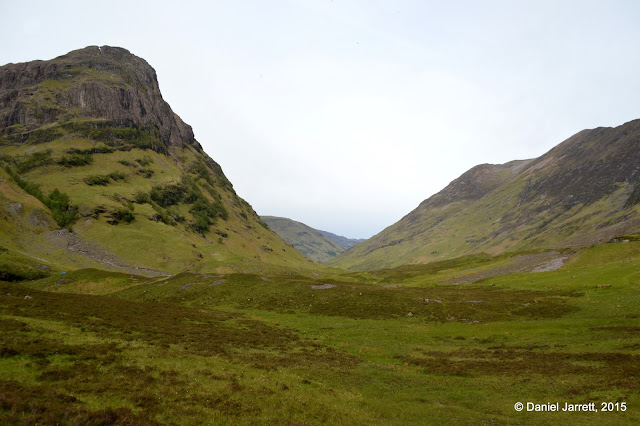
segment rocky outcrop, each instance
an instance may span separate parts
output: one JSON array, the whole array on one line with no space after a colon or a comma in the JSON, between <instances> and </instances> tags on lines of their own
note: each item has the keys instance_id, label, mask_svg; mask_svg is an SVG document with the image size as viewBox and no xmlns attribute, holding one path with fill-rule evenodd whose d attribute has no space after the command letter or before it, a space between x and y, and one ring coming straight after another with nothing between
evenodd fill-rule
<instances>
[{"instance_id":1,"label":"rocky outcrop","mask_svg":"<svg viewBox=\"0 0 640 426\"><path fill-rule=\"evenodd\" d=\"M34 61L26 63L10 64L0 67L0 132L6 134L27 132L50 123L70 120L75 118L86 119L102 119L118 123L132 123L139 127L152 129L167 146L181 147L185 144L196 144L192 129L177 116L163 99L160 92L155 70L144 60L132 54L127 49L105 46L93 46L74 51L49 61Z\"/></svg>"}]
</instances>

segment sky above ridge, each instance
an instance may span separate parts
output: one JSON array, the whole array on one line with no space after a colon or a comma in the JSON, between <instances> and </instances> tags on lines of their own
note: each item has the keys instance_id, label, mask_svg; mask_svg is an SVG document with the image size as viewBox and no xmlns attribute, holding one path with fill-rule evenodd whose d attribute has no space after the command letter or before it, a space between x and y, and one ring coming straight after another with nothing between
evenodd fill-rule
<instances>
[{"instance_id":1,"label":"sky above ridge","mask_svg":"<svg viewBox=\"0 0 640 426\"><path fill-rule=\"evenodd\" d=\"M353 238L367 238L388 227L474 165L537 157L581 129L617 125L640 117L640 54L640 1L390 1L295 0L247 1L111 1L107 2L0 0L0 12L5 18L1 30L0 64L52 58L89 45L120 46L147 60L155 68L164 98L192 129L207 153L220 164L238 193L260 214L288 217L316 228Z\"/></svg>"}]
</instances>

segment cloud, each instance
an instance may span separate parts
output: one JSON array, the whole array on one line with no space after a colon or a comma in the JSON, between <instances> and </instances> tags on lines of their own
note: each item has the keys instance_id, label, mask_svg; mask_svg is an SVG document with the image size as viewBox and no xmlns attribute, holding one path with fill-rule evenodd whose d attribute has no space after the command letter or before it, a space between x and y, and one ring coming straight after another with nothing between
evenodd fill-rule
<instances>
[{"instance_id":1,"label":"cloud","mask_svg":"<svg viewBox=\"0 0 640 426\"><path fill-rule=\"evenodd\" d=\"M30 18L9 21L0 28L2 38L13 41L2 49L3 63L50 58L90 44L111 44L124 46L156 67L162 93L173 108L191 126L207 152L219 162L237 190L259 213L286 216L320 228L352 237L366 237L383 230L476 163L497 163L538 156L582 128L617 125L638 117L636 93L640 90L640 59L634 54L639 36L640 3L634 2L544 1L527 3L504 1L464 2L399 1L395 2L294 0L265 2L183 2L178 9L173 2L127 2L114 0L107 9L78 2L32 2ZM22 16L21 3L7 4L7 16ZM56 22L56 29L46 28L47 22ZM14 38L25 31L31 36ZM154 19L146 19L152 7Z\"/></svg>"}]
</instances>

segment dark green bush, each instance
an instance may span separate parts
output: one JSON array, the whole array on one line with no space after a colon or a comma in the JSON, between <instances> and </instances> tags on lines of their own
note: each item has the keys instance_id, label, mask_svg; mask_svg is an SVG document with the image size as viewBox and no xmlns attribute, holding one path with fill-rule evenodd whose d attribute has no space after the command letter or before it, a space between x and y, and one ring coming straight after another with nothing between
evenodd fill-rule
<instances>
[{"instance_id":1,"label":"dark green bush","mask_svg":"<svg viewBox=\"0 0 640 426\"><path fill-rule=\"evenodd\" d=\"M205 215L195 213L193 214L194 222L190 225L191 229L198 233L203 234L207 233L211 224L210 219Z\"/></svg>"},{"instance_id":2,"label":"dark green bush","mask_svg":"<svg viewBox=\"0 0 640 426\"><path fill-rule=\"evenodd\" d=\"M154 171L151 169L142 168L137 171L137 174L141 175L145 178L149 179L150 178L154 175Z\"/></svg>"},{"instance_id":3,"label":"dark green bush","mask_svg":"<svg viewBox=\"0 0 640 426\"><path fill-rule=\"evenodd\" d=\"M135 218L134 214L131 210L123 208L111 213L112 221L116 224L123 222L124 223L131 223Z\"/></svg>"},{"instance_id":4,"label":"dark green bush","mask_svg":"<svg viewBox=\"0 0 640 426\"><path fill-rule=\"evenodd\" d=\"M39 185L25 181L10 168L7 166L5 169L15 182L26 192L39 200L50 209L54 219L60 227L70 227L77 219L77 207L72 205L68 195L59 191L57 188L52 191L45 197Z\"/></svg>"},{"instance_id":5,"label":"dark green bush","mask_svg":"<svg viewBox=\"0 0 640 426\"><path fill-rule=\"evenodd\" d=\"M23 160L18 162L16 166L19 173L23 173L38 167L50 164L52 163L51 155L52 151L48 148L47 150L33 153L25 156Z\"/></svg>"},{"instance_id":6,"label":"dark green bush","mask_svg":"<svg viewBox=\"0 0 640 426\"><path fill-rule=\"evenodd\" d=\"M136 159L135 161L139 164L144 167L147 166L153 162L153 161L149 156L145 156L142 158Z\"/></svg>"},{"instance_id":7,"label":"dark green bush","mask_svg":"<svg viewBox=\"0 0 640 426\"><path fill-rule=\"evenodd\" d=\"M182 183L176 184L160 186L158 185L153 187L150 194L152 200L162 207L166 207L178 204L182 201L187 193L187 188Z\"/></svg>"},{"instance_id":8,"label":"dark green bush","mask_svg":"<svg viewBox=\"0 0 640 426\"><path fill-rule=\"evenodd\" d=\"M113 181L125 180L126 176L124 173L117 171L113 171L107 175L110 179L115 180Z\"/></svg>"},{"instance_id":9,"label":"dark green bush","mask_svg":"<svg viewBox=\"0 0 640 426\"><path fill-rule=\"evenodd\" d=\"M91 175L84 179L85 183L91 186L98 185L104 186L108 184L110 180L109 176L103 175Z\"/></svg>"},{"instance_id":10,"label":"dark green bush","mask_svg":"<svg viewBox=\"0 0 640 426\"><path fill-rule=\"evenodd\" d=\"M141 192L137 192L134 197L134 199L135 203L140 204L150 203L151 199L148 193Z\"/></svg>"},{"instance_id":11,"label":"dark green bush","mask_svg":"<svg viewBox=\"0 0 640 426\"><path fill-rule=\"evenodd\" d=\"M66 227L74 223L77 217L77 208L71 204L69 197L67 194L60 192L57 188L52 191L49 194L43 202L51 211L54 218L60 227Z\"/></svg>"},{"instance_id":12,"label":"dark green bush","mask_svg":"<svg viewBox=\"0 0 640 426\"><path fill-rule=\"evenodd\" d=\"M59 164L66 167L73 167L87 165L91 164L93 161L92 155L89 153L73 153L68 156L66 155L62 156L58 161L58 165Z\"/></svg>"}]
</instances>

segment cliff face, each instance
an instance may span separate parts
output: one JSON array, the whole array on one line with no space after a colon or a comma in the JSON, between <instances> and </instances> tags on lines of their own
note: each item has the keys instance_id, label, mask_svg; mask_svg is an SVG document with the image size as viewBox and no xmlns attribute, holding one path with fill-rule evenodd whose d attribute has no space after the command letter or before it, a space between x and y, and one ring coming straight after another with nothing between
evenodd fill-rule
<instances>
[{"instance_id":1,"label":"cliff face","mask_svg":"<svg viewBox=\"0 0 640 426\"><path fill-rule=\"evenodd\" d=\"M0 68L0 132L5 134L32 130L52 122L65 121L75 118L98 118L124 124L134 124L143 128L153 129L165 145L179 147L196 142L191 127L183 122L163 99L159 87L155 70L144 60L122 48L105 46L101 47L93 46L74 51L49 61L38 61L6 65Z\"/></svg>"}]
</instances>

